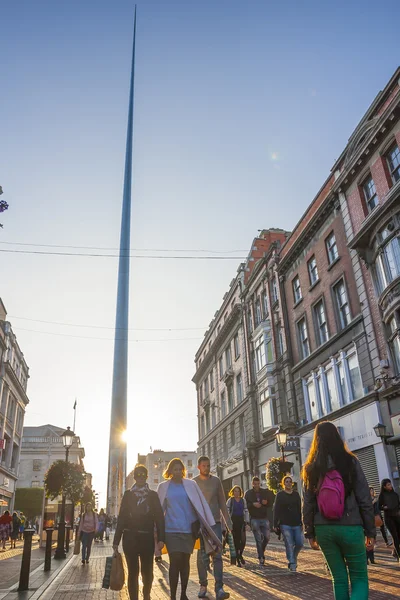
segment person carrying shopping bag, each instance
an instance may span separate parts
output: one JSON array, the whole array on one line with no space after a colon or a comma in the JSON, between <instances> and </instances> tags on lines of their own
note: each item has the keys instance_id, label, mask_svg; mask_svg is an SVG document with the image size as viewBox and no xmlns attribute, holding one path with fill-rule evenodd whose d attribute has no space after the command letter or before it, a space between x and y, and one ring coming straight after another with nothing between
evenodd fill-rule
<instances>
[{"instance_id":1,"label":"person carrying shopping bag","mask_svg":"<svg viewBox=\"0 0 400 600\"><path fill-rule=\"evenodd\" d=\"M97 514L93 511L91 502L86 504L85 511L81 517L78 531L78 535L80 535L82 543L82 565L90 563L89 562L92 544L98 528L98 519Z\"/></svg>"}]
</instances>

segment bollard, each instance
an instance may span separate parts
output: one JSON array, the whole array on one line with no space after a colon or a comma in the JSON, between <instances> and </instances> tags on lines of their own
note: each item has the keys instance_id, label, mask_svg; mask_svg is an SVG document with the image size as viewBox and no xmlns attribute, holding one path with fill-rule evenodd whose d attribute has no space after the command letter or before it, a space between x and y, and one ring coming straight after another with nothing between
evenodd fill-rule
<instances>
[{"instance_id":1,"label":"bollard","mask_svg":"<svg viewBox=\"0 0 400 600\"><path fill-rule=\"evenodd\" d=\"M46 528L46 541L45 554L44 571L50 571L51 567L51 563L52 541L52 536L54 529L55 528Z\"/></svg>"},{"instance_id":2,"label":"bollard","mask_svg":"<svg viewBox=\"0 0 400 600\"><path fill-rule=\"evenodd\" d=\"M32 538L35 531L34 529L24 529L24 544L22 558L18 591L24 591L28 590L29 586L29 582L30 570Z\"/></svg>"},{"instance_id":3,"label":"bollard","mask_svg":"<svg viewBox=\"0 0 400 600\"><path fill-rule=\"evenodd\" d=\"M69 552L70 542L70 535L71 525L66 525L66 533L65 548L67 554Z\"/></svg>"}]
</instances>

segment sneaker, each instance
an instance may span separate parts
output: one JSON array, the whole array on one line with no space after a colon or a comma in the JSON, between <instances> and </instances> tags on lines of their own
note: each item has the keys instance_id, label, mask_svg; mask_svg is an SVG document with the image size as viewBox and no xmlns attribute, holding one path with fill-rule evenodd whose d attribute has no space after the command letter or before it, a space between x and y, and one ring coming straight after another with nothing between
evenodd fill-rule
<instances>
[{"instance_id":1,"label":"sneaker","mask_svg":"<svg viewBox=\"0 0 400 600\"><path fill-rule=\"evenodd\" d=\"M240 556L240 560L243 566L244 564L245 566L246 562L245 559L242 557L244 556Z\"/></svg>"},{"instance_id":2,"label":"sneaker","mask_svg":"<svg viewBox=\"0 0 400 600\"><path fill-rule=\"evenodd\" d=\"M87 559L86 562L86 564L89 564L89 559Z\"/></svg>"},{"instance_id":3,"label":"sneaker","mask_svg":"<svg viewBox=\"0 0 400 600\"><path fill-rule=\"evenodd\" d=\"M200 586L200 590L198 594L198 598L207 598L207 586Z\"/></svg>"},{"instance_id":4,"label":"sneaker","mask_svg":"<svg viewBox=\"0 0 400 600\"><path fill-rule=\"evenodd\" d=\"M260 558L259 560L259 564L262 565L266 564L265 563L265 558Z\"/></svg>"},{"instance_id":5,"label":"sneaker","mask_svg":"<svg viewBox=\"0 0 400 600\"><path fill-rule=\"evenodd\" d=\"M289 567L289 569L290 571L295 573L297 569L297 565L293 564L292 563Z\"/></svg>"},{"instance_id":6,"label":"sneaker","mask_svg":"<svg viewBox=\"0 0 400 600\"><path fill-rule=\"evenodd\" d=\"M82 562L82 565L85 565L85 561L86 562L83 558L81 562Z\"/></svg>"},{"instance_id":7,"label":"sneaker","mask_svg":"<svg viewBox=\"0 0 400 600\"><path fill-rule=\"evenodd\" d=\"M230 593L227 592L221 588L217 593L216 595L216 599L219 600L226 600L230 597Z\"/></svg>"}]
</instances>

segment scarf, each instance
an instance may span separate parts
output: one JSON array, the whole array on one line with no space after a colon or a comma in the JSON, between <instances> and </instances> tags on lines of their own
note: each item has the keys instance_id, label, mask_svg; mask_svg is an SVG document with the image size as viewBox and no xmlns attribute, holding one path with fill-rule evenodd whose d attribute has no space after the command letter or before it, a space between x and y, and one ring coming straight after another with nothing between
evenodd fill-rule
<instances>
[{"instance_id":1,"label":"scarf","mask_svg":"<svg viewBox=\"0 0 400 600\"><path fill-rule=\"evenodd\" d=\"M140 487L135 483L131 489L135 497L137 506L139 508L139 512L143 514L149 512L149 507L147 503L147 499L149 494L150 489L147 483L145 485Z\"/></svg>"}]
</instances>

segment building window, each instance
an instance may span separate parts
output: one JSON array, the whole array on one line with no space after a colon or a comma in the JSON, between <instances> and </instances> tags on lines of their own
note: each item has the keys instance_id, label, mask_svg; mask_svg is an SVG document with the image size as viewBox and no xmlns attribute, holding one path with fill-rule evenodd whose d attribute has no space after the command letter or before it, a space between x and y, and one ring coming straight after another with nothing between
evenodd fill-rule
<instances>
[{"instance_id":1,"label":"building window","mask_svg":"<svg viewBox=\"0 0 400 600\"><path fill-rule=\"evenodd\" d=\"M225 458L228 454L228 447L227 436L227 432L226 428L225 428L222 433L223 454Z\"/></svg>"},{"instance_id":2,"label":"building window","mask_svg":"<svg viewBox=\"0 0 400 600\"><path fill-rule=\"evenodd\" d=\"M32 481L31 483L31 487L33 488L37 488L41 487L40 485L40 481Z\"/></svg>"},{"instance_id":3,"label":"building window","mask_svg":"<svg viewBox=\"0 0 400 600\"><path fill-rule=\"evenodd\" d=\"M257 298L255 306L255 310L256 326L258 326L262 321L262 315L261 302L259 298Z\"/></svg>"},{"instance_id":4,"label":"building window","mask_svg":"<svg viewBox=\"0 0 400 600\"><path fill-rule=\"evenodd\" d=\"M233 410L234 406L234 400L233 385L231 384L227 386L228 404L228 412L230 412Z\"/></svg>"},{"instance_id":5,"label":"building window","mask_svg":"<svg viewBox=\"0 0 400 600\"><path fill-rule=\"evenodd\" d=\"M201 384L199 388L199 398L200 404L202 404L203 398L203 385Z\"/></svg>"},{"instance_id":6,"label":"building window","mask_svg":"<svg viewBox=\"0 0 400 600\"><path fill-rule=\"evenodd\" d=\"M326 242L326 246L329 264L332 264L339 257L338 252L337 245L335 237L335 235L333 232L327 237Z\"/></svg>"},{"instance_id":7,"label":"building window","mask_svg":"<svg viewBox=\"0 0 400 600\"><path fill-rule=\"evenodd\" d=\"M255 351L256 369L258 373L266 364L265 343L264 339L264 335L262 333L257 339L255 343Z\"/></svg>"},{"instance_id":8,"label":"building window","mask_svg":"<svg viewBox=\"0 0 400 600\"><path fill-rule=\"evenodd\" d=\"M376 192L375 184L372 176L369 176L363 184L363 191L368 210L370 213L378 204L378 198Z\"/></svg>"},{"instance_id":9,"label":"building window","mask_svg":"<svg viewBox=\"0 0 400 600\"><path fill-rule=\"evenodd\" d=\"M274 303L278 301L278 291L276 277L275 275L272 279L271 289L272 293L272 303Z\"/></svg>"},{"instance_id":10,"label":"building window","mask_svg":"<svg viewBox=\"0 0 400 600\"><path fill-rule=\"evenodd\" d=\"M231 349L230 345L226 348L225 353L226 365L226 369L228 369L232 366L232 362Z\"/></svg>"},{"instance_id":11,"label":"building window","mask_svg":"<svg viewBox=\"0 0 400 600\"><path fill-rule=\"evenodd\" d=\"M244 449L246 446L246 437L245 422L244 417L242 414L239 418L239 429L241 438L241 442Z\"/></svg>"},{"instance_id":12,"label":"building window","mask_svg":"<svg viewBox=\"0 0 400 600\"><path fill-rule=\"evenodd\" d=\"M249 333L251 334L253 330L253 322L251 308L249 305L248 312L248 323Z\"/></svg>"},{"instance_id":13,"label":"building window","mask_svg":"<svg viewBox=\"0 0 400 600\"><path fill-rule=\"evenodd\" d=\"M221 357L219 359L219 372L220 378L222 378L224 373L223 357L221 354Z\"/></svg>"},{"instance_id":14,"label":"building window","mask_svg":"<svg viewBox=\"0 0 400 600\"><path fill-rule=\"evenodd\" d=\"M400 180L400 152L399 148L396 144L388 153L387 160L389 168L393 183L395 183Z\"/></svg>"},{"instance_id":15,"label":"building window","mask_svg":"<svg viewBox=\"0 0 400 600\"><path fill-rule=\"evenodd\" d=\"M273 426L273 422L271 406L271 400L268 389L260 394L260 402L262 422L263 431L267 430Z\"/></svg>"},{"instance_id":16,"label":"building window","mask_svg":"<svg viewBox=\"0 0 400 600\"><path fill-rule=\"evenodd\" d=\"M311 285L315 284L318 280L318 271L315 256L313 256L308 262L308 268L310 283Z\"/></svg>"},{"instance_id":17,"label":"building window","mask_svg":"<svg viewBox=\"0 0 400 600\"><path fill-rule=\"evenodd\" d=\"M206 409L205 416L205 433L209 433L210 429L210 414L208 409Z\"/></svg>"},{"instance_id":18,"label":"building window","mask_svg":"<svg viewBox=\"0 0 400 600\"><path fill-rule=\"evenodd\" d=\"M188 467L192 467L193 465L192 459L191 461L189 458L188 463Z\"/></svg>"},{"instance_id":19,"label":"building window","mask_svg":"<svg viewBox=\"0 0 400 600\"><path fill-rule=\"evenodd\" d=\"M324 304L321 299L314 307L315 324L317 333L317 337L320 345L324 344L328 339L328 329L326 320Z\"/></svg>"},{"instance_id":20,"label":"building window","mask_svg":"<svg viewBox=\"0 0 400 600\"><path fill-rule=\"evenodd\" d=\"M216 425L216 409L215 405L212 405L211 410L211 425L213 429Z\"/></svg>"},{"instance_id":21,"label":"building window","mask_svg":"<svg viewBox=\"0 0 400 600\"><path fill-rule=\"evenodd\" d=\"M264 290L262 297L263 302L263 306L264 318L266 319L268 316L269 312L268 301L268 297L266 292Z\"/></svg>"},{"instance_id":22,"label":"building window","mask_svg":"<svg viewBox=\"0 0 400 600\"><path fill-rule=\"evenodd\" d=\"M234 337L234 347L235 359L237 359L240 355L240 354L239 335L237 333Z\"/></svg>"},{"instance_id":23,"label":"building window","mask_svg":"<svg viewBox=\"0 0 400 600\"><path fill-rule=\"evenodd\" d=\"M294 298L294 302L296 303L300 301L302 298L302 296L300 282L298 275L293 279L292 283Z\"/></svg>"},{"instance_id":24,"label":"building window","mask_svg":"<svg viewBox=\"0 0 400 600\"><path fill-rule=\"evenodd\" d=\"M343 405L362 397L364 393L358 361L356 347L352 346L346 352L342 352L338 355L334 357L325 365L320 368L316 374L312 373L303 380L303 388L305 397L306 405L307 418L312 421L322 417L327 413L333 412L339 409Z\"/></svg>"},{"instance_id":25,"label":"building window","mask_svg":"<svg viewBox=\"0 0 400 600\"><path fill-rule=\"evenodd\" d=\"M232 422L230 425L230 433L231 443L232 447L236 445L235 425L235 422Z\"/></svg>"},{"instance_id":26,"label":"building window","mask_svg":"<svg viewBox=\"0 0 400 600\"><path fill-rule=\"evenodd\" d=\"M302 318L297 324L298 335L299 341L300 354L303 359L308 357L310 353L310 349L308 336L306 323L305 318Z\"/></svg>"},{"instance_id":27,"label":"building window","mask_svg":"<svg viewBox=\"0 0 400 600\"><path fill-rule=\"evenodd\" d=\"M221 415L223 419L226 415L227 414L226 409L226 403L225 392L222 392L220 397L221 403Z\"/></svg>"},{"instance_id":28,"label":"building window","mask_svg":"<svg viewBox=\"0 0 400 600\"><path fill-rule=\"evenodd\" d=\"M216 464L218 460L217 457L217 444L216 437L214 437L211 443L212 452L213 460L215 463Z\"/></svg>"},{"instance_id":29,"label":"building window","mask_svg":"<svg viewBox=\"0 0 400 600\"><path fill-rule=\"evenodd\" d=\"M282 356L284 352L283 332L283 327L279 325L278 326L278 348L279 356Z\"/></svg>"},{"instance_id":30,"label":"building window","mask_svg":"<svg viewBox=\"0 0 400 600\"><path fill-rule=\"evenodd\" d=\"M214 389L214 369L212 368L210 372L210 388L212 392Z\"/></svg>"},{"instance_id":31,"label":"building window","mask_svg":"<svg viewBox=\"0 0 400 600\"><path fill-rule=\"evenodd\" d=\"M201 416L200 427L200 436L201 438L205 437L205 419L204 415Z\"/></svg>"},{"instance_id":32,"label":"building window","mask_svg":"<svg viewBox=\"0 0 400 600\"><path fill-rule=\"evenodd\" d=\"M389 339L389 344L391 351L392 357L394 364L394 370L396 374L400 374L400 332L395 317L392 317L389 322L389 328L390 332Z\"/></svg>"},{"instance_id":33,"label":"building window","mask_svg":"<svg viewBox=\"0 0 400 600\"><path fill-rule=\"evenodd\" d=\"M336 306L339 318L340 324L341 329L345 328L351 321L350 311L345 284L343 278L333 288Z\"/></svg>"},{"instance_id":34,"label":"building window","mask_svg":"<svg viewBox=\"0 0 400 600\"><path fill-rule=\"evenodd\" d=\"M237 400L238 405L243 399L243 392L242 381L242 377L241 373L239 373L236 378L236 384Z\"/></svg>"},{"instance_id":35,"label":"building window","mask_svg":"<svg viewBox=\"0 0 400 600\"><path fill-rule=\"evenodd\" d=\"M208 376L204 381L204 397L206 398L209 394L209 383Z\"/></svg>"}]
</instances>

